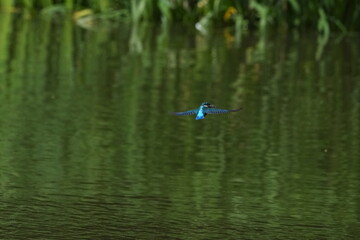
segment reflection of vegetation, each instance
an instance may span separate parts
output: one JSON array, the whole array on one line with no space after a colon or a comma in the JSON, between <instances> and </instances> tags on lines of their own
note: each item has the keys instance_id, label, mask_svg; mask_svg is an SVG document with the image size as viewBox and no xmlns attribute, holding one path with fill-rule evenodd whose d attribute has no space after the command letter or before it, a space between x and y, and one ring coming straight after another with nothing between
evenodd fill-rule
<instances>
[{"instance_id":1,"label":"reflection of vegetation","mask_svg":"<svg viewBox=\"0 0 360 240\"><path fill-rule=\"evenodd\" d=\"M67 11L76 13L85 9L90 9L98 13L98 17L105 18L119 19L136 23L143 21L160 21L166 25L172 22L178 22L195 25L197 22L197 28L201 31L205 31L209 26L220 25L235 25L240 33L242 29L251 28L256 28L263 30L268 26L298 27L303 26L311 26L315 29L317 25L325 26L327 25L342 31L351 30L356 30L360 23L360 1L354 1L312 0L306 1L294 0L274 1L252 0L247 1L229 0L161 0L157 1L149 0L94 0L88 1L66 0L42 0L38 1L28 0L17 1L7 0L0 0L0 10L16 12L22 11L28 16L38 11L48 14L61 15ZM324 31L323 27L320 27L319 31Z\"/></svg>"},{"instance_id":2,"label":"reflection of vegetation","mask_svg":"<svg viewBox=\"0 0 360 240\"><path fill-rule=\"evenodd\" d=\"M225 233L237 239L240 227L245 229L243 235L251 234L259 229L265 231L268 238L274 239L288 232L278 230L290 226L294 237L339 239L358 230L344 227L357 223L359 204L359 101L360 97L359 44L346 36L341 42L328 41L329 49L316 61L316 36L274 37L263 35L258 39L253 36L243 37L238 49L229 47L215 34L205 38L190 31L165 28L148 28L144 23L138 26L146 29L133 32L123 26L122 33L108 29L101 31L87 31L73 26L70 22L24 21L11 15L0 15L0 103L0 194L0 202L10 205L12 224L32 222L41 223L48 220L52 224L39 224L50 232L86 230L87 235L96 231L114 232L120 228L135 235L146 227L165 225L169 229L175 226L180 230L175 237L198 239L199 228L204 239ZM245 109L237 115L209 117L203 122L167 116L167 111L182 110L210 99L220 106L231 107L241 106ZM17 209L25 204L34 204L35 214L30 221L25 212ZM2 224L9 219L0 218L1 228L7 230L10 226ZM15 234L27 234L31 226ZM307 232L300 226L310 226Z\"/></svg>"}]
</instances>

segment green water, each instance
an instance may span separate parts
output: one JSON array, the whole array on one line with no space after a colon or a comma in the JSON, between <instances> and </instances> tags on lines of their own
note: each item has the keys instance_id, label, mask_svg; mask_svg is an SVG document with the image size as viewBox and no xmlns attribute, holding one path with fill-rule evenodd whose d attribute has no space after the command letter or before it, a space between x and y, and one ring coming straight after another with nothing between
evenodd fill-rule
<instances>
[{"instance_id":1,"label":"green water","mask_svg":"<svg viewBox=\"0 0 360 240\"><path fill-rule=\"evenodd\" d=\"M311 31L297 32L275 31L266 35L249 34L236 41L224 30L214 31L210 36L203 36L192 29L182 27L165 30L149 26L130 27L104 24L89 30L82 29L70 21L22 20L10 15L0 15L0 239L285 239L360 239L360 34L341 35L332 34L326 43ZM167 112L194 109L205 100L223 108L243 108L242 112L207 116L205 120L196 121L193 116L175 117Z\"/></svg>"}]
</instances>

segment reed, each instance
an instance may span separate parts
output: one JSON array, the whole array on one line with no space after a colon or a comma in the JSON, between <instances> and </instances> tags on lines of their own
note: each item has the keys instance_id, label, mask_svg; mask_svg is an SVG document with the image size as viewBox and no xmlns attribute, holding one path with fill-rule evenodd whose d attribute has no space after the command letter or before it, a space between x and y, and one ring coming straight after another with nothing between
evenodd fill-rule
<instances>
[{"instance_id":1,"label":"reed","mask_svg":"<svg viewBox=\"0 0 360 240\"><path fill-rule=\"evenodd\" d=\"M319 32L327 31L326 28L337 31L355 31L360 23L360 1L322 0L324 1L312 0L300 2L300 0L286 0L276 1L254 0L245 1L231 0L199 0L195 1L191 0L175 0L171 1L165 0L154 1L150 0L91 0L87 1L71 0L61 0L57 1L51 0L23 0L19 1L7 0L0 0L0 10L4 12L20 11L35 14L47 8L62 5L71 12L78 11L87 8L101 15L105 15L115 16L114 11L126 16L134 23L138 23L151 21L166 24L171 23L194 24L199 23L205 25L201 27L222 26L224 25L244 28L257 29L262 31L272 26L282 26L288 28L309 28L318 29Z\"/></svg>"}]
</instances>

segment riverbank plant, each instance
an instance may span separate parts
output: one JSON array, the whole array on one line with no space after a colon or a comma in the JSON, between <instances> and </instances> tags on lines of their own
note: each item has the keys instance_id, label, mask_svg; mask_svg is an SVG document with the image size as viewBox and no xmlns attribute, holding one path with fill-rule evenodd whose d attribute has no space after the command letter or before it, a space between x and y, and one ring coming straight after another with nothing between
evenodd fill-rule
<instances>
[{"instance_id":1,"label":"riverbank plant","mask_svg":"<svg viewBox=\"0 0 360 240\"><path fill-rule=\"evenodd\" d=\"M117 20L130 22L134 24L139 24L145 22L154 22L166 25L174 23L188 24L196 26L200 30L220 26L233 26L237 29L252 29L263 31L269 27L297 28L298 29L310 28L317 29L320 33L325 34L330 31L356 31L360 23L360 1L348 0L349 1L335 0L310 0L306 1L294 0L184 0L88 0L86 1L76 0L0 0L0 8L1 12L8 12L22 14L28 17L41 13L55 14L64 13L75 17L79 11L88 10L100 17Z\"/></svg>"}]
</instances>

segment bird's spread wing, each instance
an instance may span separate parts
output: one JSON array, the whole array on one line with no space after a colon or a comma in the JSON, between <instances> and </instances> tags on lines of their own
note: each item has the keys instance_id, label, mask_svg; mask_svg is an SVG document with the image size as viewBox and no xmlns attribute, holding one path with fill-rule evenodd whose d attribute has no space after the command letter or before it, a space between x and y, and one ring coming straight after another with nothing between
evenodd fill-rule
<instances>
[{"instance_id":1,"label":"bird's spread wing","mask_svg":"<svg viewBox=\"0 0 360 240\"><path fill-rule=\"evenodd\" d=\"M239 109L229 110L225 109L209 108L205 108L203 109L204 113L209 114L221 114L231 112L235 112L241 110Z\"/></svg>"},{"instance_id":2,"label":"bird's spread wing","mask_svg":"<svg viewBox=\"0 0 360 240\"><path fill-rule=\"evenodd\" d=\"M191 110L183 112L174 112L170 113L178 116L186 115L190 115L197 114L198 110L199 109L195 109Z\"/></svg>"}]
</instances>

